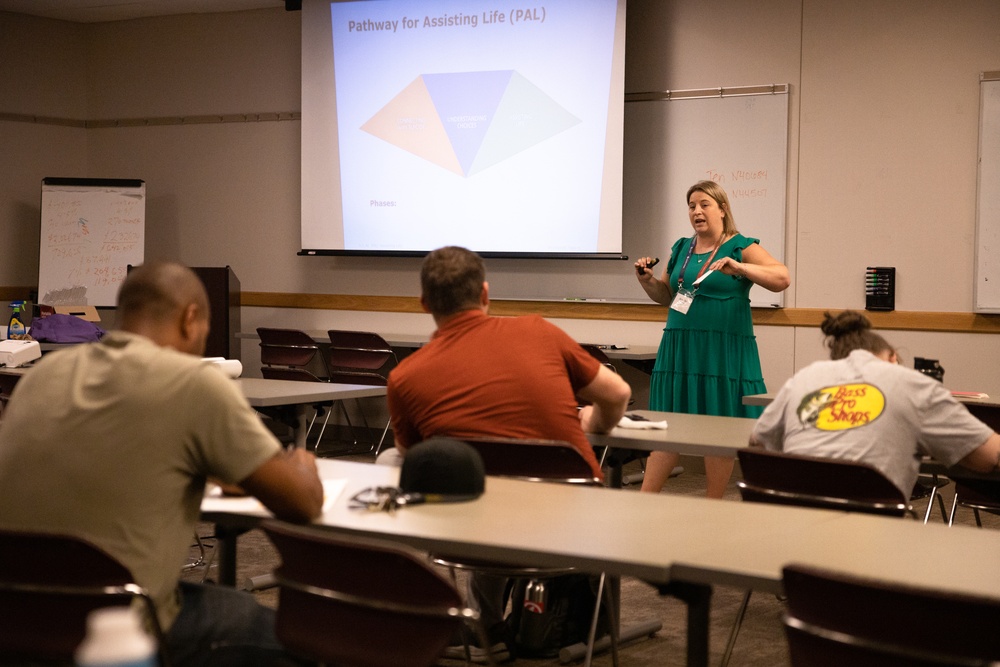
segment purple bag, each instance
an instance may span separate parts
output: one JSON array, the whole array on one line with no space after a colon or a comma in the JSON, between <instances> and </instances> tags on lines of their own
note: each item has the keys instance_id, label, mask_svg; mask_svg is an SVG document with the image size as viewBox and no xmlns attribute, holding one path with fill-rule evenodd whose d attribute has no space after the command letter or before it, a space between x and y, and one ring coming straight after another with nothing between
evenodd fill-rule
<instances>
[{"instance_id":1,"label":"purple bag","mask_svg":"<svg viewBox=\"0 0 1000 667\"><path fill-rule=\"evenodd\" d=\"M106 333L102 328L91 322L76 316L56 313L40 318L32 319L29 333L34 340L41 342L64 343L79 343L99 341Z\"/></svg>"}]
</instances>

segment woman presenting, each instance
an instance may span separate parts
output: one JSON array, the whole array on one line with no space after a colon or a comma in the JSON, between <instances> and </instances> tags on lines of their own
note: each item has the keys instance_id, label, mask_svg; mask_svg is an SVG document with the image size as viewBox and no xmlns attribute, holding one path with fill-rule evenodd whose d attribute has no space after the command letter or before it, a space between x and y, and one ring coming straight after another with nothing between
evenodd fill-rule
<instances>
[{"instance_id":1,"label":"woman presenting","mask_svg":"<svg viewBox=\"0 0 1000 667\"><path fill-rule=\"evenodd\" d=\"M788 269L759 245L759 239L745 237L737 231L726 192L713 181L699 181L687 191L688 215L695 234L675 241L662 276L657 280L649 266L654 261L649 257L639 258L635 265L640 285L654 302L671 307L651 378L649 406L651 410L726 416L758 417L762 408L742 405L742 396L765 392L752 321L749 292L754 283L778 293L790 285ZM659 493L680 456L670 452L650 452L641 491ZM705 457L708 498L722 498L734 465L733 457Z\"/></svg>"}]
</instances>

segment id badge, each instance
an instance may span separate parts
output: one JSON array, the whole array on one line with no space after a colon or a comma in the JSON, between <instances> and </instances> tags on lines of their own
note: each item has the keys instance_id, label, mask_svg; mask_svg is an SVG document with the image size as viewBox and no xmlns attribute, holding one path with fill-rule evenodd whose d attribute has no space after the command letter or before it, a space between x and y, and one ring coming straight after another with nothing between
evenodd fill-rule
<instances>
[{"instance_id":1,"label":"id badge","mask_svg":"<svg viewBox=\"0 0 1000 667\"><path fill-rule=\"evenodd\" d=\"M694 294L685 289L681 289L676 294L670 306L671 309L677 311L682 314L687 314L693 300Z\"/></svg>"}]
</instances>

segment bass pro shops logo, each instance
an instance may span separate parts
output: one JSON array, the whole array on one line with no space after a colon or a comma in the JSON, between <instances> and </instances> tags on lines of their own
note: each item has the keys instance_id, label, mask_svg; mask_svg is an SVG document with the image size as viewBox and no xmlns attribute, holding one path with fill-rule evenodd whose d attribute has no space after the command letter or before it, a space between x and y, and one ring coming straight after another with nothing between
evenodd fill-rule
<instances>
[{"instance_id":1,"label":"bass pro shops logo","mask_svg":"<svg viewBox=\"0 0 1000 667\"><path fill-rule=\"evenodd\" d=\"M883 413L885 408L885 397L877 387L869 384L848 384L828 387L807 394L802 400L797 410L798 418L802 424L826 431L833 431L857 428L871 423Z\"/></svg>"}]
</instances>

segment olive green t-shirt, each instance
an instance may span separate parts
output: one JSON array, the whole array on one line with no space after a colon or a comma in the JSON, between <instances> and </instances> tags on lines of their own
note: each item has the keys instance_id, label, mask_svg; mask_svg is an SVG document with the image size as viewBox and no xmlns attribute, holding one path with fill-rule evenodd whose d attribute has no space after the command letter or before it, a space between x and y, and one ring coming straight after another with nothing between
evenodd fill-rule
<instances>
[{"instance_id":1,"label":"olive green t-shirt","mask_svg":"<svg viewBox=\"0 0 1000 667\"><path fill-rule=\"evenodd\" d=\"M156 601L162 626L169 629L179 609L176 592L178 578L192 540L207 475L239 483L280 450L280 443L264 426L232 380L199 358L159 346L141 336L114 331L101 341L47 354L19 381L0 422L0 527L66 533L82 536L119 559Z\"/></svg>"}]
</instances>

